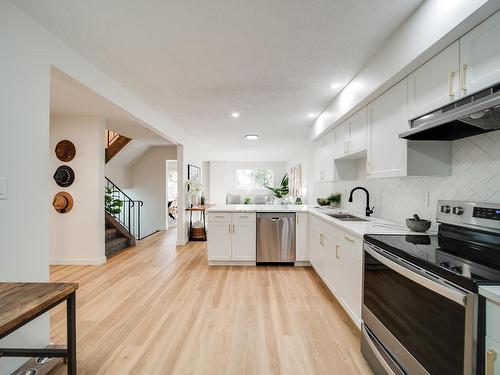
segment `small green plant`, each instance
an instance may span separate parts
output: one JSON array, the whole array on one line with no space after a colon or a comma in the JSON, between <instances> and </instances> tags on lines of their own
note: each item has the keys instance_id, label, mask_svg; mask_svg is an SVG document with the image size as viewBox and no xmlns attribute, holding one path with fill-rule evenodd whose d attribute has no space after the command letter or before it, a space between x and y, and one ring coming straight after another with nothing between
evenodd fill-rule
<instances>
[{"instance_id":1,"label":"small green plant","mask_svg":"<svg viewBox=\"0 0 500 375\"><path fill-rule=\"evenodd\" d=\"M331 203L339 204L341 201L342 194L340 193L332 193L334 194L330 194L328 198L328 201Z\"/></svg>"},{"instance_id":2,"label":"small green plant","mask_svg":"<svg viewBox=\"0 0 500 375\"><path fill-rule=\"evenodd\" d=\"M251 199L250 197L246 197L244 200L244 204L249 205L251 203Z\"/></svg>"},{"instance_id":3,"label":"small green plant","mask_svg":"<svg viewBox=\"0 0 500 375\"><path fill-rule=\"evenodd\" d=\"M105 196L105 211L113 215L116 215L120 213L122 209L123 205L123 201L119 199L115 196L116 191L112 188L106 187Z\"/></svg>"},{"instance_id":4,"label":"small green plant","mask_svg":"<svg viewBox=\"0 0 500 375\"><path fill-rule=\"evenodd\" d=\"M289 186L288 188L289 179L287 174L285 174L281 181L280 186L272 188L274 187L264 186L271 191L272 191L276 198L282 198L288 194L289 192Z\"/></svg>"}]
</instances>

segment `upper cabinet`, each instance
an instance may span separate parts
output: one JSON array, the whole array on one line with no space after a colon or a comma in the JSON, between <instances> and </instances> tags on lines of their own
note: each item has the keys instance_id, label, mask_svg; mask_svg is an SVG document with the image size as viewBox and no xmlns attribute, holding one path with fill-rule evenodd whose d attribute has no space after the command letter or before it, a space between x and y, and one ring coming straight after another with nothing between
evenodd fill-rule
<instances>
[{"instance_id":1,"label":"upper cabinet","mask_svg":"<svg viewBox=\"0 0 500 375\"><path fill-rule=\"evenodd\" d=\"M368 128L368 108L364 107L350 118L350 137L348 149L350 154L354 154L358 153L367 149L367 142L368 138L367 134Z\"/></svg>"},{"instance_id":2,"label":"upper cabinet","mask_svg":"<svg viewBox=\"0 0 500 375\"><path fill-rule=\"evenodd\" d=\"M497 12L460 39L460 62L461 84L460 86L461 96L465 96L485 88L494 84L500 82L500 45L499 41L500 33L500 12Z\"/></svg>"},{"instance_id":3,"label":"upper cabinet","mask_svg":"<svg viewBox=\"0 0 500 375\"><path fill-rule=\"evenodd\" d=\"M370 136L370 141L368 150L367 171L369 177L393 177L406 175L406 171L407 141L399 138L398 135L409 128L407 110L407 80L405 79L397 84L373 101L370 105L370 124L369 128Z\"/></svg>"},{"instance_id":4,"label":"upper cabinet","mask_svg":"<svg viewBox=\"0 0 500 375\"><path fill-rule=\"evenodd\" d=\"M319 138L314 142L313 146L314 174L314 181L333 181L334 173L334 132L335 131L331 130Z\"/></svg>"},{"instance_id":5,"label":"upper cabinet","mask_svg":"<svg viewBox=\"0 0 500 375\"><path fill-rule=\"evenodd\" d=\"M366 107L356 113L343 123L338 126L334 129L335 139L335 158L353 157L355 155L367 150L368 111Z\"/></svg>"},{"instance_id":6,"label":"upper cabinet","mask_svg":"<svg viewBox=\"0 0 500 375\"><path fill-rule=\"evenodd\" d=\"M459 84L459 42L457 41L408 76L408 114L410 119L423 115L441 107L457 99L460 95Z\"/></svg>"}]
</instances>

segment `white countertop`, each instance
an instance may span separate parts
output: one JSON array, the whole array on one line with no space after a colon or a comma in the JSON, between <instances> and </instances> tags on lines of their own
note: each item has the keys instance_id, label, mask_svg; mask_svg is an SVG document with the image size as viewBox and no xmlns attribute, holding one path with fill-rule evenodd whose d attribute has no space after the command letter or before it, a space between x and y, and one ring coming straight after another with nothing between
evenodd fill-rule
<instances>
[{"instance_id":1,"label":"white countertop","mask_svg":"<svg viewBox=\"0 0 500 375\"><path fill-rule=\"evenodd\" d=\"M480 286L479 289L479 294L499 304L500 304L500 285L492 285L490 286Z\"/></svg>"},{"instance_id":2,"label":"white countertop","mask_svg":"<svg viewBox=\"0 0 500 375\"><path fill-rule=\"evenodd\" d=\"M406 226L375 217L366 217L357 213L353 213L345 210L329 208L319 208L314 206L304 205L217 205L207 210L209 212L302 212L309 212L325 221L333 224L361 238L366 234L420 234L415 232L411 232ZM329 216L324 212L339 213L349 213L367 220L368 221L343 221ZM434 234L435 232L429 231L425 234Z\"/></svg>"}]
</instances>

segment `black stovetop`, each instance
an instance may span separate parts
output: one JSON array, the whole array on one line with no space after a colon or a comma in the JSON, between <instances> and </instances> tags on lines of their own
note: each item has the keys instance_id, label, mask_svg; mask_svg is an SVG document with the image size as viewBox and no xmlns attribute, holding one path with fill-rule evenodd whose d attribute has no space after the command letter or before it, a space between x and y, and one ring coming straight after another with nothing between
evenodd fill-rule
<instances>
[{"instance_id":1,"label":"black stovetop","mask_svg":"<svg viewBox=\"0 0 500 375\"><path fill-rule=\"evenodd\" d=\"M421 235L417 234L405 235L381 235L373 234L364 236L365 240L442 277L447 280L467 289L476 292L479 284L500 284L500 235L441 225L438 235Z\"/></svg>"}]
</instances>

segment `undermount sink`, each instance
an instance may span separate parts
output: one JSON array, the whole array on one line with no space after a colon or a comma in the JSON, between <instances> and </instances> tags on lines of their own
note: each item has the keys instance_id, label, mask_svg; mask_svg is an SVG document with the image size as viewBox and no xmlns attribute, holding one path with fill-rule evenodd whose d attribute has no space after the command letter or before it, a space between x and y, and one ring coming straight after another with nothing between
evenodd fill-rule
<instances>
[{"instance_id":1,"label":"undermount sink","mask_svg":"<svg viewBox=\"0 0 500 375\"><path fill-rule=\"evenodd\" d=\"M356 216L345 213L324 213L327 215L331 217L335 218L339 220L346 221L367 221L367 220Z\"/></svg>"}]
</instances>

